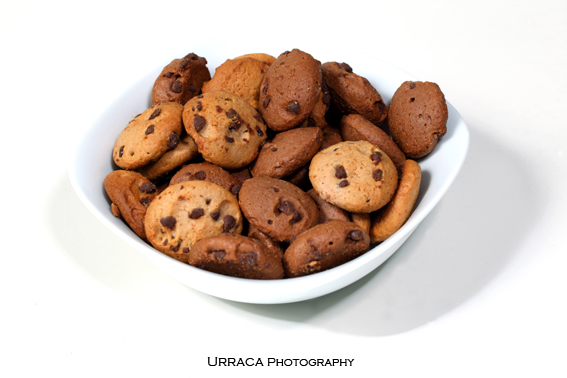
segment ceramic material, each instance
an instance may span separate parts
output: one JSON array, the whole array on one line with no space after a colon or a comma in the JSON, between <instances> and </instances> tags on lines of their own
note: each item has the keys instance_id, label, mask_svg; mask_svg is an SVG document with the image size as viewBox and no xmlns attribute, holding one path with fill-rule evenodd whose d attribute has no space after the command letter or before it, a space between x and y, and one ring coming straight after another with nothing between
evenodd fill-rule
<instances>
[{"instance_id":1,"label":"ceramic material","mask_svg":"<svg viewBox=\"0 0 567 378\"><path fill-rule=\"evenodd\" d=\"M393 236L365 254L337 268L304 277L271 281L248 280L224 276L201 270L177 261L157 251L137 237L122 221L111 214L108 199L103 188L103 179L113 169L111 151L119 133L132 118L150 106L150 96L153 83L163 67L157 67L153 71L135 83L103 111L97 121L87 129L76 149L70 165L70 179L77 194L90 211L113 232L121 237L158 267L174 278L192 288L214 296L240 302L272 304L293 302L311 299L336 291L356 281L372 271L390 257L411 234L441 199L456 177L466 157L469 141L469 133L464 121L454 107L447 101L449 113L448 131L431 154L419 161L423 174L423 180L416 208L406 224ZM262 52L277 56L284 51L298 48L309 53L323 63L329 61L347 62L356 73L367 78L377 89L387 104L400 84L407 80L418 80L410 75L382 61L362 53L313 38L295 36L272 30L248 30L234 33L230 42L226 38L203 41L180 50L179 46L172 48L170 56L164 57L164 66L173 59L181 57L191 52L206 57L211 72L226 60L243 54ZM116 88L116 93L122 93L123 88Z\"/></svg>"}]
</instances>

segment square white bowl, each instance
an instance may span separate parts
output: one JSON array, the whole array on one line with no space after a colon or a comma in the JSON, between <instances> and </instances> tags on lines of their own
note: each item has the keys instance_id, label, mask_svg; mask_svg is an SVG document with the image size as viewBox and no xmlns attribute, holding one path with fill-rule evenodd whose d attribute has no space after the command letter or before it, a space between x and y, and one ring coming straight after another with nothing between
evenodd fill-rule
<instances>
[{"instance_id":1,"label":"square white bowl","mask_svg":"<svg viewBox=\"0 0 567 378\"><path fill-rule=\"evenodd\" d=\"M162 254L143 241L121 220L114 217L110 211L110 203L103 189L104 177L113 170L111 151L119 134L132 118L150 106L150 95L153 84L163 67L158 67L135 83L103 111L97 121L87 129L72 158L69 171L72 184L77 194L91 212L114 233L121 237L158 267L174 278L192 288L214 296L239 302L273 304L295 302L315 298L340 289L358 280L378 267L396 251L440 200L450 187L464 163L469 143L469 133L464 121L454 107L447 101L449 116L447 127L448 131L431 154L418 161L422 169L422 183L416 206L411 216L401 229L388 239L358 258L333 269L304 277L269 281L242 279L225 276L198 269ZM271 54L276 57L284 51L298 48L310 54L323 63L329 61L346 62L352 67L354 72L368 79L380 93L387 104L398 87L406 80L418 80L410 75L380 60L348 48L305 36L292 35L288 32L254 29L232 32L229 39L210 39L172 50L170 56L164 58L164 65L191 52L206 58L211 72L226 60L240 55L259 52Z\"/></svg>"}]
</instances>

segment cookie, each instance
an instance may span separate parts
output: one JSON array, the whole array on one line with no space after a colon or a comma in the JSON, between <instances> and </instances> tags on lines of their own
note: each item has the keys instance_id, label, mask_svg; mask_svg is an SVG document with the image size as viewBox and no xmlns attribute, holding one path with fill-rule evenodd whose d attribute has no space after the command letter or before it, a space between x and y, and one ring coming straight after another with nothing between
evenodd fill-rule
<instances>
[{"instance_id":1,"label":"cookie","mask_svg":"<svg viewBox=\"0 0 567 378\"><path fill-rule=\"evenodd\" d=\"M240 234L243 226L243 219L236 198L228 191L218 185L209 182L197 180L170 185L153 200L147 210L145 220L145 231L148 239L153 247L167 255L183 262L188 262L188 253L196 242L206 237L218 235L225 233Z\"/></svg>"},{"instance_id":2,"label":"cookie","mask_svg":"<svg viewBox=\"0 0 567 378\"><path fill-rule=\"evenodd\" d=\"M198 96L187 102L183 111L183 120L186 131L196 142L199 152L205 160L224 168L234 169L243 168L256 158L259 148L266 139L266 127L256 109L242 98L232 93L224 91L211 91Z\"/></svg>"},{"instance_id":3,"label":"cookie","mask_svg":"<svg viewBox=\"0 0 567 378\"><path fill-rule=\"evenodd\" d=\"M244 167L237 169L229 170L229 173L236 178L239 182L241 184L248 179L252 177L248 167Z\"/></svg>"},{"instance_id":4,"label":"cookie","mask_svg":"<svg viewBox=\"0 0 567 378\"><path fill-rule=\"evenodd\" d=\"M319 211L319 218L318 223L320 224L325 223L331 220L337 220L350 221L349 217L345 211L331 204L320 197L314 189L310 189L307 193L315 202L317 204Z\"/></svg>"},{"instance_id":5,"label":"cookie","mask_svg":"<svg viewBox=\"0 0 567 378\"><path fill-rule=\"evenodd\" d=\"M262 81L258 109L268 127L276 131L283 131L291 129L299 125L312 111L320 96L322 79L320 63L309 54L294 48L291 52L287 51L281 54L269 68Z\"/></svg>"},{"instance_id":6,"label":"cookie","mask_svg":"<svg viewBox=\"0 0 567 378\"><path fill-rule=\"evenodd\" d=\"M285 178L285 182L286 181L292 184L305 191L312 187L309 178L309 163L308 163L290 175Z\"/></svg>"},{"instance_id":7,"label":"cookie","mask_svg":"<svg viewBox=\"0 0 567 378\"><path fill-rule=\"evenodd\" d=\"M300 125L300 127L317 127L324 128L327 124L325 116L329 108L330 102L330 97L328 89L324 82L322 82L321 87L321 92L319 98L310 114Z\"/></svg>"},{"instance_id":8,"label":"cookie","mask_svg":"<svg viewBox=\"0 0 567 378\"><path fill-rule=\"evenodd\" d=\"M275 240L281 242L290 240L295 236L317 224L319 216L319 212L316 204L304 191L285 181L264 176L250 178L244 182L239 194L239 204L244 215L251 224Z\"/></svg>"},{"instance_id":9,"label":"cookie","mask_svg":"<svg viewBox=\"0 0 567 378\"><path fill-rule=\"evenodd\" d=\"M259 241L263 246L271 251L274 255L278 257L280 262L282 261L284 251L279 243L274 240L266 234L261 231L252 225L249 225L248 230L248 237Z\"/></svg>"},{"instance_id":10,"label":"cookie","mask_svg":"<svg viewBox=\"0 0 567 378\"><path fill-rule=\"evenodd\" d=\"M409 159L404 163L399 185L391 201L373 217L370 232L370 237L372 242L380 242L385 240L395 233L407 220L410 216L418 196L421 180L421 169L418 163Z\"/></svg>"},{"instance_id":11,"label":"cookie","mask_svg":"<svg viewBox=\"0 0 567 378\"><path fill-rule=\"evenodd\" d=\"M327 125L322 129L324 138L320 150L323 150L335 144L339 143L343 141L343 139L340 133L339 129L333 127L329 125Z\"/></svg>"},{"instance_id":12,"label":"cookie","mask_svg":"<svg viewBox=\"0 0 567 378\"><path fill-rule=\"evenodd\" d=\"M181 59L175 59L163 69L161 73L155 81L152 91L151 103L154 105L164 101L176 102L183 105L190 99L200 93L203 83L211 79L210 73L207 67L207 61L204 57L200 57L194 53L190 53Z\"/></svg>"},{"instance_id":13,"label":"cookie","mask_svg":"<svg viewBox=\"0 0 567 378\"><path fill-rule=\"evenodd\" d=\"M286 250L284 254L284 268L288 277L296 277L303 276L330 269L345 263L355 258L368 251L369 245L369 237L367 233L354 223L338 220L334 220L320 224L306 231L298 236L290 245Z\"/></svg>"},{"instance_id":14,"label":"cookie","mask_svg":"<svg viewBox=\"0 0 567 378\"><path fill-rule=\"evenodd\" d=\"M124 220L137 235L146 241L146 236L144 226L144 220L147 208L150 203L157 194L157 187L139 173L133 171L117 170L108 174L104 180L104 188L111 202L111 212L117 217L121 216Z\"/></svg>"},{"instance_id":15,"label":"cookie","mask_svg":"<svg viewBox=\"0 0 567 378\"><path fill-rule=\"evenodd\" d=\"M239 56L233 59L250 58L252 58L260 61L268 65L269 67L276 59L276 58L268 54L262 53L250 53L252 54L247 54Z\"/></svg>"},{"instance_id":16,"label":"cookie","mask_svg":"<svg viewBox=\"0 0 567 378\"><path fill-rule=\"evenodd\" d=\"M132 170L140 168L152 162L156 161L168 151L176 148L180 141L179 135L181 135L182 127L182 122L181 115L184 107L174 102L165 102L153 106L143 112L130 121L126 127L120 134L115 144L113 151L113 160L120 168Z\"/></svg>"},{"instance_id":17,"label":"cookie","mask_svg":"<svg viewBox=\"0 0 567 378\"><path fill-rule=\"evenodd\" d=\"M250 103L254 108L258 108L258 104L261 82L270 65L256 59L249 57L244 57L231 60L227 60L217 68L214 75L211 80L205 83L202 88L202 93L213 91L227 91L238 95Z\"/></svg>"},{"instance_id":18,"label":"cookie","mask_svg":"<svg viewBox=\"0 0 567 378\"><path fill-rule=\"evenodd\" d=\"M284 273L281 258L265 247L259 241L240 235L223 234L199 240L189 252L188 264L198 268L228 276L251 279L280 279L284 277Z\"/></svg>"},{"instance_id":19,"label":"cookie","mask_svg":"<svg viewBox=\"0 0 567 378\"><path fill-rule=\"evenodd\" d=\"M323 79L329 90L332 103L338 110L344 114L360 114L371 122L377 125L384 121L387 117L389 109L378 92L367 79L354 73L351 67L347 63L329 62L322 64Z\"/></svg>"},{"instance_id":20,"label":"cookie","mask_svg":"<svg viewBox=\"0 0 567 378\"><path fill-rule=\"evenodd\" d=\"M439 139L446 134L447 129L448 111L444 95L437 84L429 82L418 82L406 81L395 91L390 104L389 129L393 139L408 158L415 159L422 157L433 151Z\"/></svg>"},{"instance_id":21,"label":"cookie","mask_svg":"<svg viewBox=\"0 0 567 378\"><path fill-rule=\"evenodd\" d=\"M183 182L197 180L210 182L218 185L229 191L236 197L241 188L241 184L238 179L225 170L212 164L204 162L202 163L189 164L180 169L170 180L170 185L174 185Z\"/></svg>"},{"instance_id":22,"label":"cookie","mask_svg":"<svg viewBox=\"0 0 567 378\"><path fill-rule=\"evenodd\" d=\"M399 170L403 165L403 163L406 159L405 155L395 142L391 139L389 135L380 128L359 114L351 114L342 117L339 127L342 138L346 141L352 141L365 140L377 146L389 156Z\"/></svg>"},{"instance_id":23,"label":"cookie","mask_svg":"<svg viewBox=\"0 0 567 378\"><path fill-rule=\"evenodd\" d=\"M391 199L397 186L398 176L396 168L391 160L382 150L367 141L344 141L317 153L311 161L309 176L314 189L323 199L346 211L360 213L368 213L378 210Z\"/></svg>"},{"instance_id":24,"label":"cookie","mask_svg":"<svg viewBox=\"0 0 567 378\"><path fill-rule=\"evenodd\" d=\"M142 175L153 181L158 179L168 174L189 161L193 160L199 155L197 147L193 139L187 134L184 132L180 139L180 141L176 148L165 153L159 160L154 163L151 163L143 167L138 170Z\"/></svg>"},{"instance_id":25,"label":"cookie","mask_svg":"<svg viewBox=\"0 0 567 378\"><path fill-rule=\"evenodd\" d=\"M290 175L309 162L314 155L318 152L323 140L323 133L319 127L306 127L304 128L298 128L278 133L272 141L265 143L260 151L256 160L250 170L253 177L262 176L267 176L275 178L282 178Z\"/></svg>"},{"instance_id":26,"label":"cookie","mask_svg":"<svg viewBox=\"0 0 567 378\"><path fill-rule=\"evenodd\" d=\"M362 228L365 232L370 233L371 223L371 218L369 213L349 213L349 215L350 221L356 224Z\"/></svg>"}]
</instances>

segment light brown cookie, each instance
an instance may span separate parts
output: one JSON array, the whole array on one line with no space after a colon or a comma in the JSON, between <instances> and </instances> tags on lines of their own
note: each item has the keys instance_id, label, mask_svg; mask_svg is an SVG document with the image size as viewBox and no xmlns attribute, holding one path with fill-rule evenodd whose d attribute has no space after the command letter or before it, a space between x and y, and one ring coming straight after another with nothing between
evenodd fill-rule
<instances>
[{"instance_id":1,"label":"light brown cookie","mask_svg":"<svg viewBox=\"0 0 567 378\"><path fill-rule=\"evenodd\" d=\"M371 218L369 213L349 213L349 215L350 221L356 224L362 228L365 232L370 233L371 222Z\"/></svg>"},{"instance_id":2,"label":"light brown cookie","mask_svg":"<svg viewBox=\"0 0 567 378\"><path fill-rule=\"evenodd\" d=\"M444 95L437 84L429 82L414 82L406 81L397 89L392 98L390 105L389 129L393 139L400 148L408 157L414 159L422 157L433 151L439 139L446 134L447 129L448 111Z\"/></svg>"},{"instance_id":3,"label":"light brown cookie","mask_svg":"<svg viewBox=\"0 0 567 378\"><path fill-rule=\"evenodd\" d=\"M290 245L284 253L284 268L288 277L296 277L303 276L330 269L345 263L355 258L368 251L369 245L369 235L354 223L338 220L333 220L322 224L320 224L300 234Z\"/></svg>"},{"instance_id":4,"label":"light brown cookie","mask_svg":"<svg viewBox=\"0 0 567 378\"><path fill-rule=\"evenodd\" d=\"M252 54L247 54L239 56L233 59L247 58L251 58L259 60L263 62L269 66L276 60L276 58L268 54L262 53L250 53Z\"/></svg>"},{"instance_id":5,"label":"light brown cookie","mask_svg":"<svg viewBox=\"0 0 567 378\"><path fill-rule=\"evenodd\" d=\"M183 120L186 131L192 136L196 143L199 151L205 160L224 168L237 169L246 166L256 158L259 148L266 139L266 127L257 111L247 101L232 93L224 91L211 91L195 97L186 103L183 113Z\"/></svg>"},{"instance_id":6,"label":"light brown cookie","mask_svg":"<svg viewBox=\"0 0 567 378\"><path fill-rule=\"evenodd\" d=\"M227 91L238 95L250 103L254 108L258 108L258 104L261 82L270 65L256 59L249 57L244 57L231 60L227 60L217 68L214 75L211 80L205 83L202 88L202 93L206 93L212 91Z\"/></svg>"},{"instance_id":7,"label":"light brown cookie","mask_svg":"<svg viewBox=\"0 0 567 378\"><path fill-rule=\"evenodd\" d=\"M231 192L236 197L240 191L241 185L238 179L225 170L215 165L204 162L202 163L189 164L180 169L170 180L170 185L174 185L183 182L196 180L212 182Z\"/></svg>"},{"instance_id":8,"label":"light brown cookie","mask_svg":"<svg viewBox=\"0 0 567 378\"><path fill-rule=\"evenodd\" d=\"M391 201L373 217L370 232L370 237L372 242L380 242L385 240L395 233L407 220L411 214L415 204L419 191L421 180L421 169L418 163L409 159L404 163L400 181L397 189Z\"/></svg>"},{"instance_id":9,"label":"light brown cookie","mask_svg":"<svg viewBox=\"0 0 567 378\"><path fill-rule=\"evenodd\" d=\"M343 140L348 141L352 141L365 140L377 146L390 157L398 169L402 169L403 163L406 159L405 155L389 135L380 128L372 123L362 116L358 114L351 114L342 117L339 127Z\"/></svg>"},{"instance_id":10,"label":"light brown cookie","mask_svg":"<svg viewBox=\"0 0 567 378\"><path fill-rule=\"evenodd\" d=\"M398 177L396 169L392 161L382 150L367 141L344 141L317 153L311 161L309 176L314 189L325 200L344 210L359 213L369 213L377 210L386 204L392 197L397 185Z\"/></svg>"},{"instance_id":11,"label":"light brown cookie","mask_svg":"<svg viewBox=\"0 0 567 378\"><path fill-rule=\"evenodd\" d=\"M295 236L317 224L319 216L319 212L316 204L304 191L285 181L264 176L247 179L243 184L239 194L239 204L247 220L255 227L275 240L281 242L290 240Z\"/></svg>"},{"instance_id":12,"label":"light brown cookie","mask_svg":"<svg viewBox=\"0 0 567 378\"><path fill-rule=\"evenodd\" d=\"M243 226L243 219L236 198L229 192L220 186L209 182L197 180L171 185L158 195L148 207L145 219L145 229L148 240L158 250L171 257L184 262L188 262L188 253L197 241L206 237L227 233L240 234Z\"/></svg>"},{"instance_id":13,"label":"light brown cookie","mask_svg":"<svg viewBox=\"0 0 567 378\"><path fill-rule=\"evenodd\" d=\"M190 99L200 93L203 83L211 79L209 70L206 65L208 60L193 53L191 53L180 59L175 59L163 69L161 73L156 80L153 86L151 104L155 105L161 102L166 101L176 102L183 105Z\"/></svg>"},{"instance_id":14,"label":"light brown cookie","mask_svg":"<svg viewBox=\"0 0 567 378\"><path fill-rule=\"evenodd\" d=\"M284 277L284 273L281 258L270 250L257 240L240 235L223 234L199 240L189 252L189 264L198 268L228 276L251 279L280 279Z\"/></svg>"},{"instance_id":15,"label":"light brown cookie","mask_svg":"<svg viewBox=\"0 0 567 378\"><path fill-rule=\"evenodd\" d=\"M322 78L320 63L309 54L299 50L296 49L282 53L270 67L263 80L261 86L258 109L269 128L276 131L284 131L296 127L310 114L320 97Z\"/></svg>"},{"instance_id":16,"label":"light brown cookie","mask_svg":"<svg viewBox=\"0 0 567 378\"><path fill-rule=\"evenodd\" d=\"M156 186L147 179L137 172L122 170L116 170L107 175L104 181L104 187L107 194L111 201L111 212L117 217L121 216L134 232L143 239L146 240L146 236L144 226L144 221L146 209L157 193Z\"/></svg>"},{"instance_id":17,"label":"light brown cookie","mask_svg":"<svg viewBox=\"0 0 567 378\"><path fill-rule=\"evenodd\" d=\"M133 170L140 168L154 161L156 161L168 151L176 148L180 140L179 136L182 130L182 122L181 115L184 107L179 104L172 102L165 102L153 106L143 112L130 121L126 127L118 137L113 150L113 160L120 168Z\"/></svg>"},{"instance_id":18,"label":"light brown cookie","mask_svg":"<svg viewBox=\"0 0 567 378\"><path fill-rule=\"evenodd\" d=\"M384 121L387 117L389 109L378 92L367 79L354 73L351 67L347 63L327 62L322 65L322 69L324 81L328 87L333 105L344 114L360 114L371 122L377 125Z\"/></svg>"},{"instance_id":19,"label":"light brown cookie","mask_svg":"<svg viewBox=\"0 0 567 378\"><path fill-rule=\"evenodd\" d=\"M165 153L158 161L149 164L143 167L138 170L142 175L153 181L162 177L173 171L184 164L194 159L199 155L197 147L192 137L185 133L184 132L176 148Z\"/></svg>"},{"instance_id":20,"label":"light brown cookie","mask_svg":"<svg viewBox=\"0 0 567 378\"><path fill-rule=\"evenodd\" d=\"M264 144L251 168L251 173L253 177L262 176L266 176L276 178L283 178L290 175L309 162L319 149L323 140L323 133L319 127L306 127L304 128L298 128L278 133L273 140Z\"/></svg>"}]
</instances>

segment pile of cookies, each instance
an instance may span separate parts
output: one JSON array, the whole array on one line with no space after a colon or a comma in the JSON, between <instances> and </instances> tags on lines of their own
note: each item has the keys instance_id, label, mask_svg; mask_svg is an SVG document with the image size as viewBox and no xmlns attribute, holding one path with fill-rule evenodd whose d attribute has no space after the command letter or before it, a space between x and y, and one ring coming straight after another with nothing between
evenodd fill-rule
<instances>
[{"instance_id":1,"label":"pile of cookies","mask_svg":"<svg viewBox=\"0 0 567 378\"><path fill-rule=\"evenodd\" d=\"M205 58L192 53L167 65L156 80L152 92L151 107L132 119L118 137L112 153L116 169L104 179L112 213L125 221L138 236L166 255L193 266L221 274L252 279L277 279L308 275L338 266L368 251L371 245L385 240L398 230L410 216L419 192L422 171L416 160L430 153L445 133L448 114L444 96L436 84L428 82L403 82L388 105L368 80L358 74L346 63L329 62L322 64L308 53L295 49L275 57L262 53L239 56L220 65L211 78Z\"/></svg>"}]
</instances>

